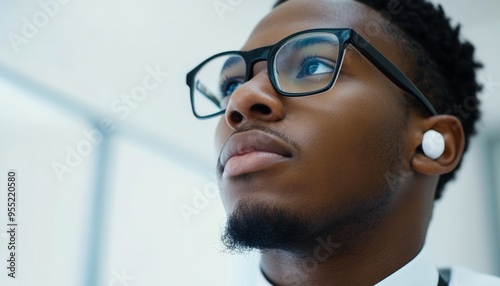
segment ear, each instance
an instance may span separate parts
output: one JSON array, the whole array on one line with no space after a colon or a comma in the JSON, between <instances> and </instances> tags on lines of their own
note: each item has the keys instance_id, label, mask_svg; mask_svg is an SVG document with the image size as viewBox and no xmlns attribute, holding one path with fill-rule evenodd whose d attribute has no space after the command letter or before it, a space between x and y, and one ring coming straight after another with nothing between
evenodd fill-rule
<instances>
[{"instance_id":1,"label":"ear","mask_svg":"<svg viewBox=\"0 0 500 286\"><path fill-rule=\"evenodd\" d=\"M422 152L417 150L414 155L411 161L413 170L424 175L433 176L439 175L451 172L459 163L462 157L465 143L464 138L464 132L460 121L457 117L449 115L440 115L422 119L418 128L419 135L417 140L420 140L418 144L419 148L423 138L424 133L429 130L435 130L443 135L445 143L445 149L443 154L438 158L434 160L428 157Z\"/></svg>"}]
</instances>

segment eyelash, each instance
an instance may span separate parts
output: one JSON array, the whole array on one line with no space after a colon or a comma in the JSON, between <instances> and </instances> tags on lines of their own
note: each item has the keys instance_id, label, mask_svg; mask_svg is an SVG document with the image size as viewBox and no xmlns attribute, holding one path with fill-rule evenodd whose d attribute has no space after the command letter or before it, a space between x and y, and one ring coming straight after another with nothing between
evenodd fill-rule
<instances>
[{"instance_id":1,"label":"eyelash","mask_svg":"<svg viewBox=\"0 0 500 286\"><path fill-rule=\"evenodd\" d=\"M334 69L335 66L333 66L325 61L320 59L322 58L321 57L317 55L310 55L308 56L303 56L303 57L300 62L300 66L302 66L308 61L312 59L317 59L317 61L325 65L326 65L332 69Z\"/></svg>"},{"instance_id":2,"label":"eyelash","mask_svg":"<svg viewBox=\"0 0 500 286\"><path fill-rule=\"evenodd\" d=\"M232 81L238 81L236 80L242 77L233 76L227 75L229 76L225 76L221 81L219 85L219 89L221 93L222 93L224 97L228 95L226 93L225 91L228 83ZM241 81L240 83L242 83Z\"/></svg>"},{"instance_id":3,"label":"eyelash","mask_svg":"<svg viewBox=\"0 0 500 286\"><path fill-rule=\"evenodd\" d=\"M335 69L335 65L332 65L323 60L321 60L321 57L317 55L309 55L307 56L303 56L303 57L300 62L299 66L302 67L303 67L304 64L306 64L306 62L312 59L315 59L322 64L326 65L327 66L333 70Z\"/></svg>"}]
</instances>

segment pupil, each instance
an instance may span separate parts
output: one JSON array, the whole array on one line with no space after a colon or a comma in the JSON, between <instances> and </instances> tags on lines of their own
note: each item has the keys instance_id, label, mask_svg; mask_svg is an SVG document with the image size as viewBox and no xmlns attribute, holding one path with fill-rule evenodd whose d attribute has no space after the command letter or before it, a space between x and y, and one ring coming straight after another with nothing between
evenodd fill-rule
<instances>
[{"instance_id":1,"label":"pupil","mask_svg":"<svg viewBox=\"0 0 500 286\"><path fill-rule=\"evenodd\" d=\"M239 85L237 83L234 83L230 84L226 92L226 95L230 95L236 90Z\"/></svg>"},{"instance_id":2,"label":"pupil","mask_svg":"<svg viewBox=\"0 0 500 286\"><path fill-rule=\"evenodd\" d=\"M317 71L318 67L318 64L311 64L308 68L308 72L309 74L313 74Z\"/></svg>"}]
</instances>

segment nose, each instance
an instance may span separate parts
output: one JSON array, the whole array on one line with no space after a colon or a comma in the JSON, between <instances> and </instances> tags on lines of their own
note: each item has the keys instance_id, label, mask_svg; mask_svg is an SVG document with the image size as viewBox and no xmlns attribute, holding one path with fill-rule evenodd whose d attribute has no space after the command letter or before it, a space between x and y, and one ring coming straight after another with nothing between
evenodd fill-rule
<instances>
[{"instance_id":1,"label":"nose","mask_svg":"<svg viewBox=\"0 0 500 286\"><path fill-rule=\"evenodd\" d=\"M285 107L283 102L283 98L273 87L270 81L264 62L255 64L254 71L254 77L242 85L234 91L230 98L226 109L225 116L226 122L231 128L235 129L249 121L263 121L272 122L282 120L285 115Z\"/></svg>"}]
</instances>

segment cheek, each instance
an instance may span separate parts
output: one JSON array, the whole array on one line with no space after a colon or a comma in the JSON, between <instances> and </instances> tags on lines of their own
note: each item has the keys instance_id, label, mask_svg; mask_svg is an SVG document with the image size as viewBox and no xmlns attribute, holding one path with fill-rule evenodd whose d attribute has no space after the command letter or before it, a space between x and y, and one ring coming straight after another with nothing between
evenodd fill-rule
<instances>
[{"instance_id":1,"label":"cheek","mask_svg":"<svg viewBox=\"0 0 500 286\"><path fill-rule=\"evenodd\" d=\"M224 117L225 116L221 116L221 117L216 128L214 139L215 152L218 156L224 144L231 134L232 134L233 130L228 126Z\"/></svg>"},{"instance_id":2,"label":"cheek","mask_svg":"<svg viewBox=\"0 0 500 286\"><path fill-rule=\"evenodd\" d=\"M302 129L302 134L295 133L303 150L300 172L296 173L306 182L296 182L304 188L314 188L318 198L333 197L340 202L345 202L354 196L362 196L379 191L385 185L384 176L393 166L401 154L402 121L396 119L403 117L398 105L385 102L379 99L369 100L376 95L366 91L362 92L358 91L349 93L345 97L339 92L331 94L325 94L325 99L319 97L310 103L305 101L300 105L307 115L300 120L293 120L300 126L295 126L295 130ZM335 100L331 98L327 96L335 96Z\"/></svg>"},{"instance_id":3,"label":"cheek","mask_svg":"<svg viewBox=\"0 0 500 286\"><path fill-rule=\"evenodd\" d=\"M215 154L219 156L223 146L233 131L227 124L223 115L219 120L216 129L214 138ZM231 213L235 199L231 198L231 194L226 191L226 187L223 180L218 179L218 183L220 192L221 200L222 198L223 205L227 213Z\"/></svg>"}]
</instances>

